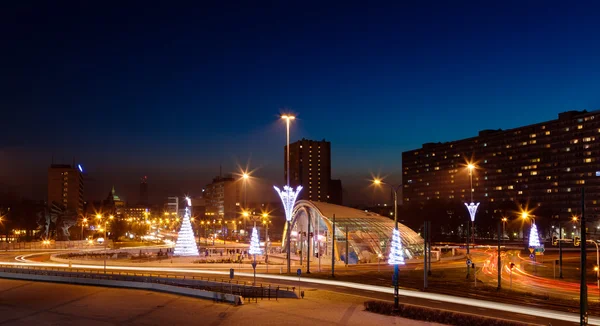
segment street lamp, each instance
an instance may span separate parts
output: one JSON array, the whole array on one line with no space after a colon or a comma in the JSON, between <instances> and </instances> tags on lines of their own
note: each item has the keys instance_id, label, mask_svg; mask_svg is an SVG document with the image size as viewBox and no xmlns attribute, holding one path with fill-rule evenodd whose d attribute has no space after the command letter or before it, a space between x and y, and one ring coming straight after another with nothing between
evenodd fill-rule
<instances>
[{"instance_id":1,"label":"street lamp","mask_svg":"<svg viewBox=\"0 0 600 326\"><path fill-rule=\"evenodd\" d=\"M268 252L269 239L268 235L269 225L271 222L268 218L269 217L268 213L262 213L262 223L265 227L265 260L267 267L267 273L268 271L268 256L269 250Z\"/></svg>"},{"instance_id":2,"label":"street lamp","mask_svg":"<svg viewBox=\"0 0 600 326\"><path fill-rule=\"evenodd\" d=\"M83 218L81 222L81 240L85 239L84 238L83 227L84 229L84 224L87 224L87 218Z\"/></svg>"},{"instance_id":3,"label":"street lamp","mask_svg":"<svg viewBox=\"0 0 600 326\"><path fill-rule=\"evenodd\" d=\"M401 185L394 186L390 184L384 182L378 178L373 179L373 185L380 186L385 184L389 186L394 194L394 221L393 240L395 240L396 236L398 237L397 241L400 242L400 234L398 229L397 198L397 193L401 186ZM399 289L398 285L399 269L398 264L404 264L402 257L402 253L400 252L400 260L394 259L391 249L390 254L390 261L387 263L394 265L394 275L393 279L394 287L394 310L398 311L399 307ZM348 253L345 254L348 255Z\"/></svg>"},{"instance_id":4,"label":"street lamp","mask_svg":"<svg viewBox=\"0 0 600 326\"><path fill-rule=\"evenodd\" d=\"M474 226L474 222L476 214L477 209L480 203L474 203L473 198L474 189L473 188L473 170L475 169L475 165L471 163L467 163L467 168L469 172L470 186L470 197L471 201L469 204L465 203L465 205L470 215L472 232L472 241L474 246L474 235L475 231ZM467 228L467 255L471 254L470 253L469 248L469 243L468 226Z\"/></svg>"},{"instance_id":5,"label":"street lamp","mask_svg":"<svg viewBox=\"0 0 600 326\"><path fill-rule=\"evenodd\" d=\"M243 209L245 211L248 209L247 204L247 184L250 178L250 174L246 171L242 171L241 175L241 179L243 183L244 192L244 196ZM246 221L244 221L244 229L246 230L247 228Z\"/></svg>"},{"instance_id":6,"label":"street lamp","mask_svg":"<svg viewBox=\"0 0 600 326\"><path fill-rule=\"evenodd\" d=\"M503 229L502 237L504 241L504 237L506 233L506 232L505 228L508 220L506 217L504 217L500 220L502 221Z\"/></svg>"},{"instance_id":7,"label":"street lamp","mask_svg":"<svg viewBox=\"0 0 600 326\"><path fill-rule=\"evenodd\" d=\"M287 274L291 273L291 254L290 250L291 240L291 221L294 207L297 197L302 189L302 186L298 185L295 191L292 187L290 187L290 175L289 171L290 167L289 155L290 157L289 142L289 126L291 121L295 120L295 116L287 114L280 117L286 121L286 172L287 182L282 191L277 186L273 186L282 201L284 208L286 220L287 240Z\"/></svg>"},{"instance_id":8,"label":"street lamp","mask_svg":"<svg viewBox=\"0 0 600 326\"><path fill-rule=\"evenodd\" d=\"M290 177L289 174L289 143L289 130L290 122L291 120L295 120L295 116L287 114L280 117L286 121L286 159L287 165L286 163L287 171L286 175L287 177L287 183L286 183L289 187L290 182L289 181Z\"/></svg>"}]
</instances>

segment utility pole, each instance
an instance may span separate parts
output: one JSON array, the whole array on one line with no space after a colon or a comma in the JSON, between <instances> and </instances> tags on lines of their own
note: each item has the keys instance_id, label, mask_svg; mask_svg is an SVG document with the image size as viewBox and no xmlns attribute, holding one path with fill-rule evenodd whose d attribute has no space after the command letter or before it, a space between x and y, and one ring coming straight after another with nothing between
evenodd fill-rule
<instances>
[{"instance_id":1,"label":"utility pole","mask_svg":"<svg viewBox=\"0 0 600 326\"><path fill-rule=\"evenodd\" d=\"M427 261L428 253L428 249L427 251L428 245L428 222L424 220L423 230L424 248L423 252L424 264L424 288L426 289L428 286L428 259Z\"/></svg>"},{"instance_id":2,"label":"utility pole","mask_svg":"<svg viewBox=\"0 0 600 326\"><path fill-rule=\"evenodd\" d=\"M497 290L501 290L501 274L502 270L501 257L501 233L503 224L501 220L498 225L498 239L497 260L497 265L498 279L498 283Z\"/></svg>"},{"instance_id":3,"label":"utility pole","mask_svg":"<svg viewBox=\"0 0 600 326\"><path fill-rule=\"evenodd\" d=\"M331 270L332 272L332 278L336 277L335 276L334 274L335 266L335 214L333 214L332 233L331 235L332 239L332 257L331 262L332 260L332 266Z\"/></svg>"},{"instance_id":4,"label":"utility pole","mask_svg":"<svg viewBox=\"0 0 600 326\"><path fill-rule=\"evenodd\" d=\"M580 287L580 325L587 325L587 294L586 271L586 259L587 253L586 249L587 245L586 236L585 206L585 189L582 185L581 194L581 245L581 257L580 259L581 263L580 270L581 274L580 279L581 280Z\"/></svg>"},{"instance_id":5,"label":"utility pole","mask_svg":"<svg viewBox=\"0 0 600 326\"><path fill-rule=\"evenodd\" d=\"M563 278L562 261L562 224L559 220L559 235L558 239L559 245L559 278L561 279Z\"/></svg>"},{"instance_id":6,"label":"utility pole","mask_svg":"<svg viewBox=\"0 0 600 326\"><path fill-rule=\"evenodd\" d=\"M428 233L427 231L428 241L428 275L431 276L431 234L431 221L426 221L427 225Z\"/></svg>"},{"instance_id":7,"label":"utility pole","mask_svg":"<svg viewBox=\"0 0 600 326\"><path fill-rule=\"evenodd\" d=\"M307 228L308 233L307 236L307 270L306 274L310 274L310 259L312 254L311 249L311 227L310 214L306 214L308 215L307 218L308 223Z\"/></svg>"},{"instance_id":8,"label":"utility pole","mask_svg":"<svg viewBox=\"0 0 600 326\"><path fill-rule=\"evenodd\" d=\"M346 259L345 263L346 267L348 267L349 261L349 237L348 228L347 224L345 228L346 238Z\"/></svg>"}]
</instances>

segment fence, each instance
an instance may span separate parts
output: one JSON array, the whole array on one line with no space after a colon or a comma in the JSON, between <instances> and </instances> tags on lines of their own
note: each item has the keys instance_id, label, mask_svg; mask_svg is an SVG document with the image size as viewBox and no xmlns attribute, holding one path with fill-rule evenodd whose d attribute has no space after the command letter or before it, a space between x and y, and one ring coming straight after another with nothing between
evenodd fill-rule
<instances>
[{"instance_id":1,"label":"fence","mask_svg":"<svg viewBox=\"0 0 600 326\"><path fill-rule=\"evenodd\" d=\"M248 285L245 282L237 280L222 280L218 281L214 278L195 276L176 275L144 273L136 273L116 271L106 271L106 273L100 270L86 270L74 268L63 268L28 266L0 265L0 272L5 273L43 275L70 278L76 278L118 281L149 283L160 284L228 294L237 295L248 300L268 299L267 300L282 298L297 298L293 288L284 287L260 284L256 286Z\"/></svg>"}]
</instances>

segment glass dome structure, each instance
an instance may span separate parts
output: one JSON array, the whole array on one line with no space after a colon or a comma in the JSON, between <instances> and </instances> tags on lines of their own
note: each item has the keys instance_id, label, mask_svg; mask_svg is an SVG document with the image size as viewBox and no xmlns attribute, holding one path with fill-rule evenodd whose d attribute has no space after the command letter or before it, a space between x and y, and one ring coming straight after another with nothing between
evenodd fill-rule
<instances>
[{"instance_id":1,"label":"glass dome structure","mask_svg":"<svg viewBox=\"0 0 600 326\"><path fill-rule=\"evenodd\" d=\"M306 257L306 252L310 240L310 249L314 257L323 256L331 257L332 251L331 247L334 215L335 217L335 243L334 254L337 261L348 259L349 264L370 263L386 260L389 253L394 225L394 221L386 217L374 213L328 203L304 200L299 200L294 207L291 224L291 251ZM404 259L412 259L422 254L424 241L415 231L399 223L399 230L402 242ZM286 226L284 230L282 245L285 249L287 242L288 231Z\"/></svg>"}]
</instances>

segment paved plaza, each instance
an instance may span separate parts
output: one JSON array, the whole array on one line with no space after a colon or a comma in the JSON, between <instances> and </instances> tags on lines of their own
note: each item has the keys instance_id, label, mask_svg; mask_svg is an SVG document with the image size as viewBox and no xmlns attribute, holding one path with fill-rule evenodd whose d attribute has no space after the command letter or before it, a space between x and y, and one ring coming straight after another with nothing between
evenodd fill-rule
<instances>
[{"instance_id":1,"label":"paved plaza","mask_svg":"<svg viewBox=\"0 0 600 326\"><path fill-rule=\"evenodd\" d=\"M304 299L295 299L265 300L238 306L168 294L138 290L73 285L0 279L0 325L74 325L78 326L111 325L257 325L351 325L438 325L395 317L383 316L365 312L363 306L364 298L318 290L308 290Z\"/></svg>"}]
</instances>

